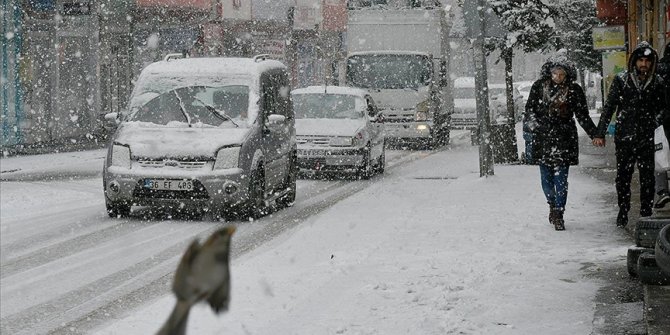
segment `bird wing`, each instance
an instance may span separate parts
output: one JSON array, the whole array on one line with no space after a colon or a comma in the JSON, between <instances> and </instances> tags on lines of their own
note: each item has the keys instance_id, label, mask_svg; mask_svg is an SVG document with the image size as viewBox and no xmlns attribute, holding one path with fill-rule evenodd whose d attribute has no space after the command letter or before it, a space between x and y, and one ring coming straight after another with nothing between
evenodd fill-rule
<instances>
[{"instance_id":1,"label":"bird wing","mask_svg":"<svg viewBox=\"0 0 670 335\"><path fill-rule=\"evenodd\" d=\"M230 281L227 275L222 284L215 290L212 293L207 300L214 312L217 313L228 311L228 307L230 298Z\"/></svg>"},{"instance_id":2,"label":"bird wing","mask_svg":"<svg viewBox=\"0 0 670 335\"><path fill-rule=\"evenodd\" d=\"M191 272L191 267L194 260L200 252L201 246L198 240L194 240L189 246L182 257L175 273L173 284L173 291L178 299L186 300L188 299L189 285L187 279Z\"/></svg>"}]
</instances>

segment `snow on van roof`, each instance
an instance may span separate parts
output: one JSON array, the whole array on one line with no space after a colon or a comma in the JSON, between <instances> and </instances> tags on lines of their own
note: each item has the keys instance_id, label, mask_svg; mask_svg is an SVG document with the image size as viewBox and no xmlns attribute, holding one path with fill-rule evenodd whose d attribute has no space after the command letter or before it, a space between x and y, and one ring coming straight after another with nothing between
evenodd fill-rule
<instances>
[{"instance_id":1,"label":"snow on van roof","mask_svg":"<svg viewBox=\"0 0 670 335\"><path fill-rule=\"evenodd\" d=\"M430 53L415 51L390 50L374 50L370 51L363 51L351 52L347 55L350 57L352 56L367 55L374 55L378 54L383 55L419 55L428 57L432 57Z\"/></svg>"},{"instance_id":2,"label":"snow on van roof","mask_svg":"<svg viewBox=\"0 0 670 335\"><path fill-rule=\"evenodd\" d=\"M271 69L280 68L287 68L284 64L276 60L269 60L255 61L250 58L235 58L213 57L211 58L186 58L155 62L147 66L143 71L147 73L190 73L197 75L205 73L208 74L218 73L255 75Z\"/></svg>"},{"instance_id":3,"label":"snow on van roof","mask_svg":"<svg viewBox=\"0 0 670 335\"><path fill-rule=\"evenodd\" d=\"M364 96L368 93L366 90L358 88L339 86L310 86L308 87L296 89L291 92L293 94L324 94L322 93L334 94L349 95Z\"/></svg>"}]
</instances>

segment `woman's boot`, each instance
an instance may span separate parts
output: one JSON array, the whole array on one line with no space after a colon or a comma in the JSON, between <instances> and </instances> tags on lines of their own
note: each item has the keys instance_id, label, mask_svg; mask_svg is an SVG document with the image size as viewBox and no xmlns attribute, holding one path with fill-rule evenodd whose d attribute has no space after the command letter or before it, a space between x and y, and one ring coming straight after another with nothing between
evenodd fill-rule
<instances>
[{"instance_id":1,"label":"woman's boot","mask_svg":"<svg viewBox=\"0 0 670 335\"><path fill-rule=\"evenodd\" d=\"M565 229L563 215L563 211L561 210L555 209L554 212L554 218L553 223L555 230L560 231L566 230Z\"/></svg>"}]
</instances>

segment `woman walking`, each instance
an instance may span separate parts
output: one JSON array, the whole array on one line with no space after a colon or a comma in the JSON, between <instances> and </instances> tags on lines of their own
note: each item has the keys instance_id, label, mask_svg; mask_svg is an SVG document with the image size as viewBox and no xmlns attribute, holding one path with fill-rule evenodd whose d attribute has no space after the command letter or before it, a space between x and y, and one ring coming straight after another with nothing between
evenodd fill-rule
<instances>
[{"instance_id":1,"label":"woman walking","mask_svg":"<svg viewBox=\"0 0 670 335\"><path fill-rule=\"evenodd\" d=\"M575 83L576 76L574 68L563 54L549 59L542 67L541 78L534 83L531 88L524 116L524 128L533 134L531 159L539 164L542 189L550 208L549 221L556 230L564 230L565 226L563 217L568 193L568 175L570 165L578 165L578 137L575 118L592 140L597 131L596 126L589 116L586 98L581 86Z\"/></svg>"}]
</instances>

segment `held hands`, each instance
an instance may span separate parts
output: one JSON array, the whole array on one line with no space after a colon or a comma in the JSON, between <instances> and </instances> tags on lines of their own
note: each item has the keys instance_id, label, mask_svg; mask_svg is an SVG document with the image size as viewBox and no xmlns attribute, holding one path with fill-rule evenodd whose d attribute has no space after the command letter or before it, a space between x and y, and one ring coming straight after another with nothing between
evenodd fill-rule
<instances>
[{"instance_id":1,"label":"held hands","mask_svg":"<svg viewBox=\"0 0 670 335\"><path fill-rule=\"evenodd\" d=\"M606 142L605 138L601 138L598 137L594 138L593 138L592 142L594 146L599 147L604 147L606 143Z\"/></svg>"}]
</instances>

